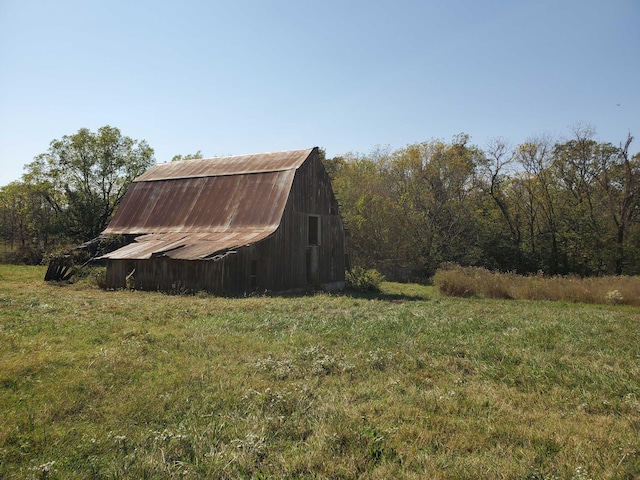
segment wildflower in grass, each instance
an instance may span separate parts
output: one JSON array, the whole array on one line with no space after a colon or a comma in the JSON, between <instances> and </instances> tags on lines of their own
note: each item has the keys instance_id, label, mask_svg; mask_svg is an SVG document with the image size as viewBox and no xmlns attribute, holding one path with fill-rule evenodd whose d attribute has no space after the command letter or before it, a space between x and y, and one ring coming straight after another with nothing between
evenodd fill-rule
<instances>
[{"instance_id":1,"label":"wildflower in grass","mask_svg":"<svg viewBox=\"0 0 640 480\"><path fill-rule=\"evenodd\" d=\"M607 303L616 304L620 304L624 302L624 298L622 294L617 290L612 290L608 292L607 293L605 297Z\"/></svg>"},{"instance_id":2,"label":"wildflower in grass","mask_svg":"<svg viewBox=\"0 0 640 480\"><path fill-rule=\"evenodd\" d=\"M248 432L244 439L239 438L231 440L231 445L235 446L237 449L259 454L262 454L266 449L266 440L264 436L261 436L251 432Z\"/></svg>"},{"instance_id":3,"label":"wildflower in grass","mask_svg":"<svg viewBox=\"0 0 640 480\"><path fill-rule=\"evenodd\" d=\"M576 467L574 475L572 476L572 480L592 480L592 479L588 474L585 467L584 467L580 465Z\"/></svg>"},{"instance_id":4,"label":"wildflower in grass","mask_svg":"<svg viewBox=\"0 0 640 480\"><path fill-rule=\"evenodd\" d=\"M172 440L184 440L188 438L188 436L184 434L180 434L174 433L166 429L161 432L155 431L151 432L154 433L154 440L164 442Z\"/></svg>"},{"instance_id":5,"label":"wildflower in grass","mask_svg":"<svg viewBox=\"0 0 640 480\"><path fill-rule=\"evenodd\" d=\"M126 453L127 449L127 441L126 443L127 437L124 435L111 435L111 432L109 432L109 438L110 436L113 440L116 447Z\"/></svg>"},{"instance_id":6,"label":"wildflower in grass","mask_svg":"<svg viewBox=\"0 0 640 480\"><path fill-rule=\"evenodd\" d=\"M30 470L39 474L39 478L45 479L49 477L49 473L50 474L55 472L54 466L56 462L52 461L45 463L38 466L31 467Z\"/></svg>"},{"instance_id":7,"label":"wildflower in grass","mask_svg":"<svg viewBox=\"0 0 640 480\"><path fill-rule=\"evenodd\" d=\"M637 410L638 413L640 413L640 401L638 401L634 393L629 393L625 395L624 399L624 403L628 405L633 409Z\"/></svg>"},{"instance_id":8,"label":"wildflower in grass","mask_svg":"<svg viewBox=\"0 0 640 480\"><path fill-rule=\"evenodd\" d=\"M283 380L288 378L294 374L294 366L292 361L289 359L276 360L270 353L266 358L258 359L254 364L257 371L269 373L278 379Z\"/></svg>"},{"instance_id":9,"label":"wildflower in grass","mask_svg":"<svg viewBox=\"0 0 640 480\"><path fill-rule=\"evenodd\" d=\"M382 371L386 369L391 363L395 357L395 353L391 352L385 352L379 348L374 351L368 351L367 353L368 357L367 360L370 365L373 369Z\"/></svg>"},{"instance_id":10,"label":"wildflower in grass","mask_svg":"<svg viewBox=\"0 0 640 480\"><path fill-rule=\"evenodd\" d=\"M335 358L329 355L324 355L314 360L312 367L312 373L317 376L329 375L337 369L337 362Z\"/></svg>"}]
</instances>

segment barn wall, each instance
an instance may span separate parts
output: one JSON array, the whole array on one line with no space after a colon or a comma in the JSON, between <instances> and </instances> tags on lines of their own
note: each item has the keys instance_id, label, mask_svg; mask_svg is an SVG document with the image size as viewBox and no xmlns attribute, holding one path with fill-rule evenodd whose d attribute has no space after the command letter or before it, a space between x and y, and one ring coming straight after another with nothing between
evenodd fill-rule
<instances>
[{"instance_id":1,"label":"barn wall","mask_svg":"<svg viewBox=\"0 0 640 480\"><path fill-rule=\"evenodd\" d=\"M173 260L167 257L158 257L147 260L140 260L136 262L135 283L135 288L145 290L157 290L177 293L207 290L214 292L222 291L224 284L223 274L224 270L224 262Z\"/></svg>"},{"instance_id":2,"label":"barn wall","mask_svg":"<svg viewBox=\"0 0 640 480\"><path fill-rule=\"evenodd\" d=\"M241 248L220 260L176 260L161 256L145 260L126 261L122 260L109 260L107 267L107 288L124 288L127 284L125 278L135 267L135 272L129 285L141 290L160 291L175 293L206 291L214 293L237 295L257 291L265 291L282 290L274 287L273 270L266 254L257 252L256 245ZM269 251L268 245L274 246L273 241L260 242L261 252Z\"/></svg>"},{"instance_id":3,"label":"barn wall","mask_svg":"<svg viewBox=\"0 0 640 480\"><path fill-rule=\"evenodd\" d=\"M250 291L250 278L245 274L250 268L250 254L251 246L242 253L230 254L220 260L176 260L165 257L160 257L136 261L135 288L145 290L158 290L176 293L204 291L215 293L225 293L232 294Z\"/></svg>"},{"instance_id":4,"label":"barn wall","mask_svg":"<svg viewBox=\"0 0 640 480\"><path fill-rule=\"evenodd\" d=\"M106 267L106 284L107 288L117 289L126 287L126 276L131 270L127 271L127 268L130 267L131 262L123 260L108 260Z\"/></svg>"},{"instance_id":5,"label":"barn wall","mask_svg":"<svg viewBox=\"0 0 640 480\"><path fill-rule=\"evenodd\" d=\"M338 211L338 205L332 190L330 180L315 149L309 159L297 170L289 199L287 203L280 228L276 233L283 236L282 242L285 249L283 260L285 278L289 284L286 288L295 288L295 286L344 282L345 256L344 230ZM312 215L318 217L320 228L320 238L317 246L308 245L309 217ZM317 272L310 271L311 264L317 264Z\"/></svg>"}]
</instances>

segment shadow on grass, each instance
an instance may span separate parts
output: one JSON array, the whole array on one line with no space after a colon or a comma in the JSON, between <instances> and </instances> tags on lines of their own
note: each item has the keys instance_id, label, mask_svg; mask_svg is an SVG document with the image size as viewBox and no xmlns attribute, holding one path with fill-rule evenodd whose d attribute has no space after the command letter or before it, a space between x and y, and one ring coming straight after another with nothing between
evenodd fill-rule
<instances>
[{"instance_id":1,"label":"shadow on grass","mask_svg":"<svg viewBox=\"0 0 640 480\"><path fill-rule=\"evenodd\" d=\"M398 304L413 301L422 301L431 300L432 296L427 294L419 295L414 295L406 293L394 293L379 291L363 291L347 288L343 290L329 292L322 290L303 290L280 292L273 292L269 291L261 292L256 292L244 295L230 295L199 292L200 295L205 295L219 296L227 298L269 297L274 298L298 298L324 294L336 297L357 299L364 300L376 300L385 301Z\"/></svg>"},{"instance_id":2,"label":"shadow on grass","mask_svg":"<svg viewBox=\"0 0 640 480\"><path fill-rule=\"evenodd\" d=\"M233 299L262 297L281 298L297 298L322 294L338 297L366 300L377 300L400 304L406 302L431 300L434 296L426 293L416 294L405 292L365 291L347 288L342 290L329 292L324 290L303 289L275 292L267 290L241 294L225 292L211 292L203 290L193 290L181 288L166 291L160 290L152 291L147 289L147 292L161 293L170 296L192 296L204 298L209 297L216 297ZM64 287L76 284L91 288L98 288L104 291L112 292L133 291L146 291L133 288L124 288L110 289L100 286L93 278L83 279L75 282L63 281L48 282L52 285Z\"/></svg>"},{"instance_id":3,"label":"shadow on grass","mask_svg":"<svg viewBox=\"0 0 640 480\"><path fill-rule=\"evenodd\" d=\"M341 296L359 299L376 300L387 301L393 303L402 303L412 301L421 301L430 300L429 296L412 295L396 293L372 292L363 292L350 290L346 290L335 294Z\"/></svg>"}]
</instances>

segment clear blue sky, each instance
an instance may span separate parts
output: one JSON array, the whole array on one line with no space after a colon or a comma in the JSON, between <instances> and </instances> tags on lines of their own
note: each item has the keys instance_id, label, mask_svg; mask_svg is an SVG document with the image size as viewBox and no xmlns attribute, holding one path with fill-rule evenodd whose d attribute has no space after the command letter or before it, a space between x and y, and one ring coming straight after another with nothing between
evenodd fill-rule
<instances>
[{"instance_id":1,"label":"clear blue sky","mask_svg":"<svg viewBox=\"0 0 640 480\"><path fill-rule=\"evenodd\" d=\"M580 122L595 126L600 140L618 144L629 132L638 137L632 151L640 151L640 0L332 0L312 1L256 0L182 1L116 0L0 0L0 186L20 178L25 164L48 149L50 141L86 127L94 131L105 124L119 128L125 136L149 141L159 162L201 150L204 156L265 152L321 146L330 157L350 152L367 153L377 145L389 145L392 149L435 138L448 139L463 131L481 148L490 138L503 137L516 144L543 133L570 135L570 127Z\"/></svg>"}]
</instances>

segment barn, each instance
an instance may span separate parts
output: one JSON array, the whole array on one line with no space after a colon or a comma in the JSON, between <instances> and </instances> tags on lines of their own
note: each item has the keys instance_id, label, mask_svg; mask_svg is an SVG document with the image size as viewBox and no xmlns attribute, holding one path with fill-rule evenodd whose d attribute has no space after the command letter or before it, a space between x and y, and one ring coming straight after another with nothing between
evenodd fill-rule
<instances>
[{"instance_id":1,"label":"barn","mask_svg":"<svg viewBox=\"0 0 640 480\"><path fill-rule=\"evenodd\" d=\"M103 235L123 235L130 243L101 257L106 261L106 284L108 288L119 288L133 284L136 289L174 292L204 291L234 295L255 292L277 292L313 288L338 289L344 285L345 257L345 235L331 183L317 147L312 149L192 160L158 164L133 181Z\"/></svg>"}]
</instances>

